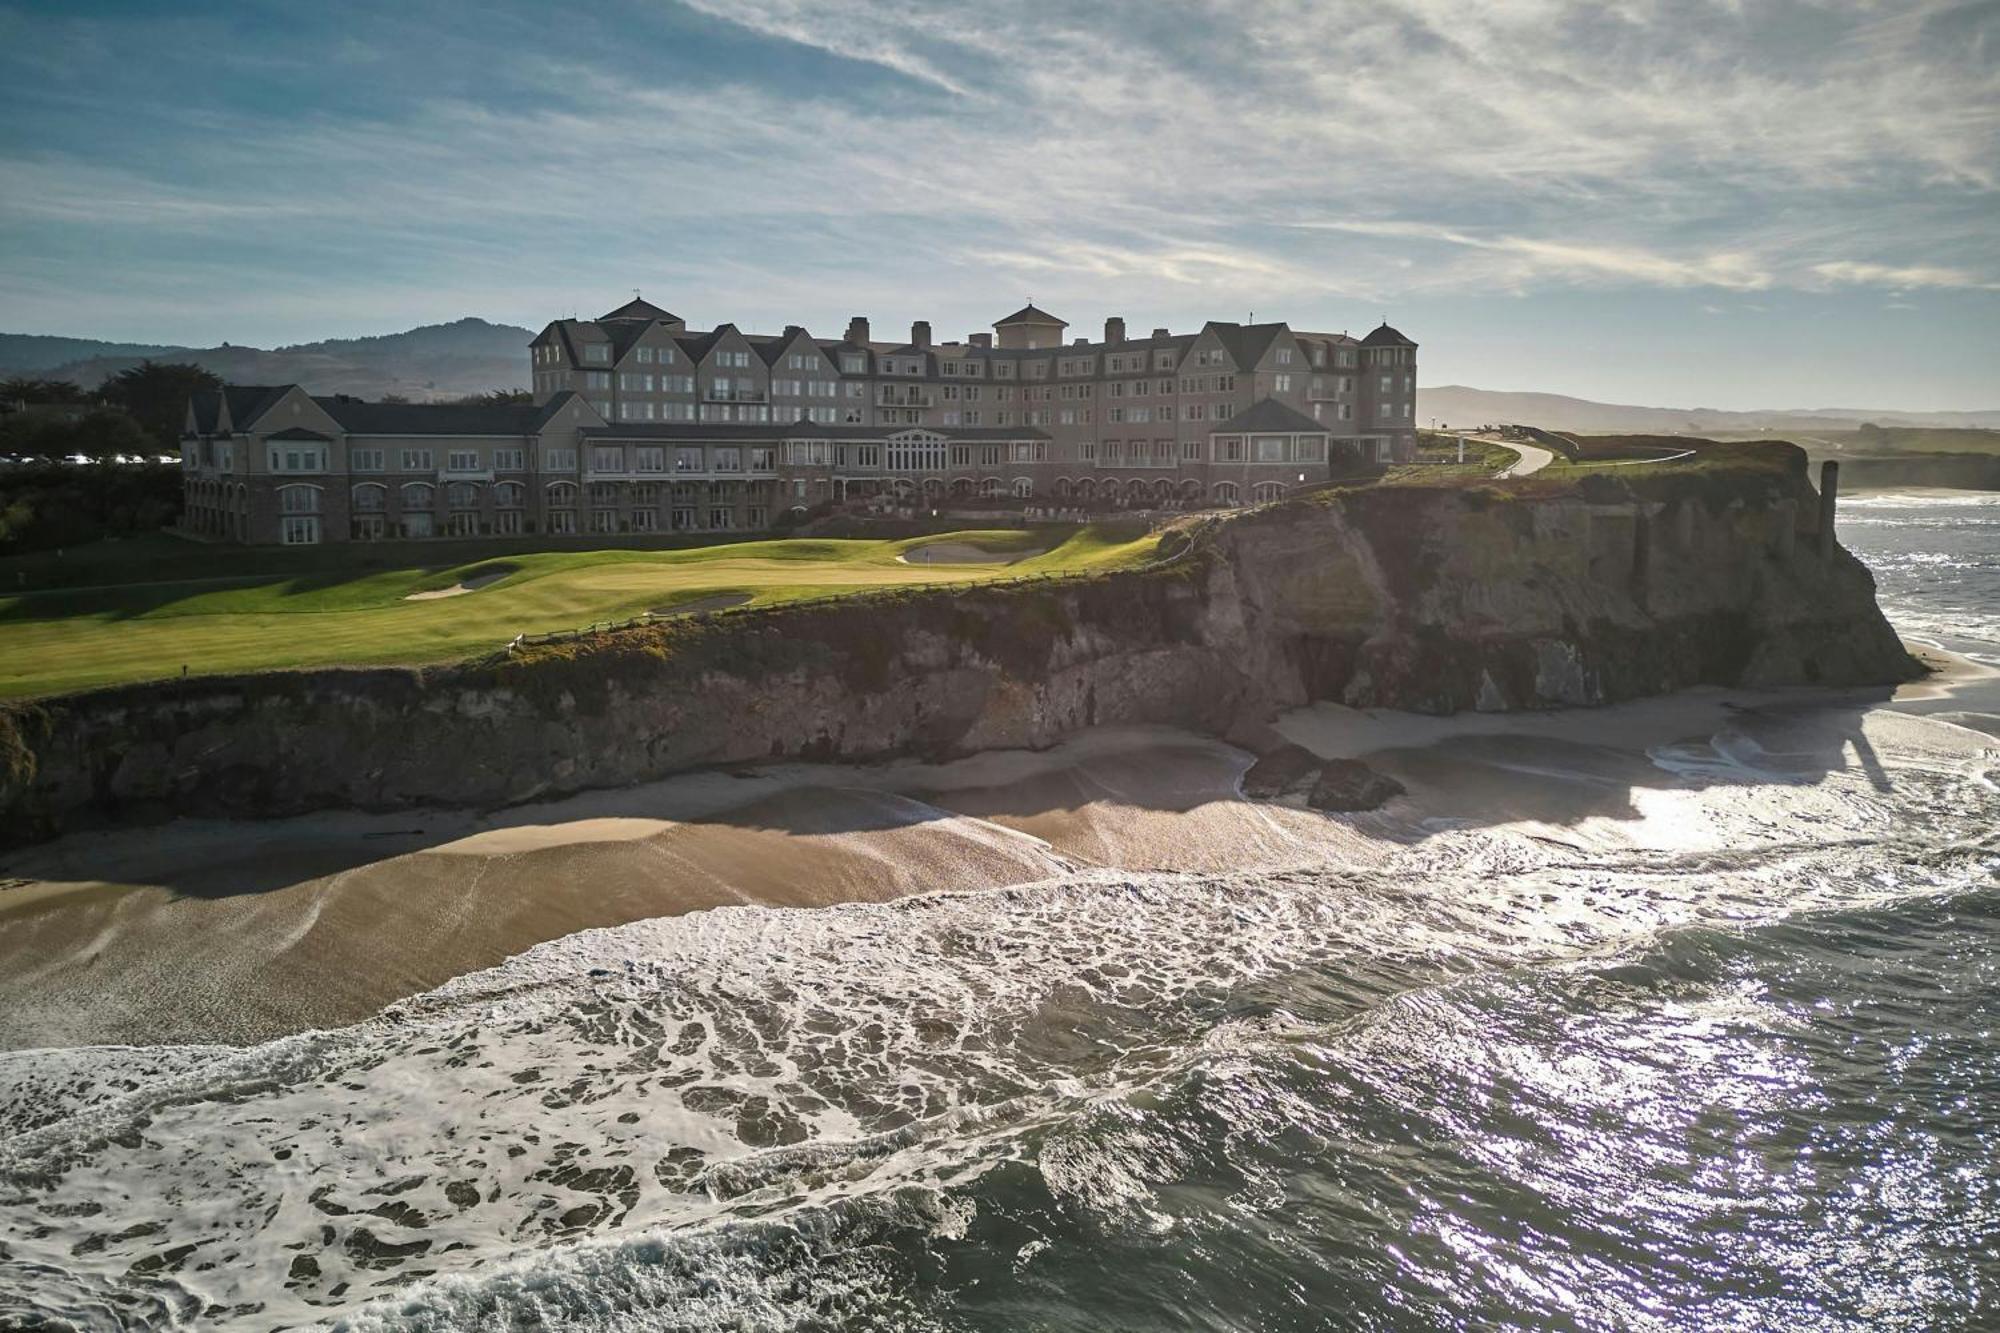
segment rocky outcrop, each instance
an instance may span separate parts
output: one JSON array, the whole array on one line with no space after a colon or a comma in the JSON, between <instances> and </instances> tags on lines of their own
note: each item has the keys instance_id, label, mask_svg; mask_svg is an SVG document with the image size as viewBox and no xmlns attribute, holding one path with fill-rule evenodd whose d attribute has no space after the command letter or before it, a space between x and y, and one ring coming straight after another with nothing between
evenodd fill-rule
<instances>
[{"instance_id":1,"label":"rocky outcrop","mask_svg":"<svg viewBox=\"0 0 2000 1333\"><path fill-rule=\"evenodd\" d=\"M1802 456L1792 449L1770 466L1496 490L1373 488L1273 505L1206 526L1184 556L1152 569L1082 579L886 594L830 604L702 617L438 669L309 671L173 681L39 701L0 713L0 841L19 843L73 829L186 815L274 816L330 807L488 806L654 778L683 769L783 758L860 760L1045 745L1093 723L1169 723L1218 731L1315 699L1434 712L1598 704L1698 684L1887 683L1916 672L1875 605L1868 572L1837 545L1822 555Z\"/></svg>"}]
</instances>

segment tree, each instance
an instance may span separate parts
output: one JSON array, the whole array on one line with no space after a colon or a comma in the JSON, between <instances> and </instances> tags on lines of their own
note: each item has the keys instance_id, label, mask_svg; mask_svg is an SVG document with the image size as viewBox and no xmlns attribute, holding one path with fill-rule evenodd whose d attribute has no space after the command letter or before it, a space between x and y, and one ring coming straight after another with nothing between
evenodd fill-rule
<instances>
[{"instance_id":1,"label":"tree","mask_svg":"<svg viewBox=\"0 0 2000 1333\"><path fill-rule=\"evenodd\" d=\"M105 383L102 392L105 400L126 410L165 452L177 450L190 396L199 391L221 388L223 380L213 372L193 363L159 363L148 360L117 374Z\"/></svg>"},{"instance_id":2,"label":"tree","mask_svg":"<svg viewBox=\"0 0 2000 1333\"><path fill-rule=\"evenodd\" d=\"M61 460L78 455L96 462L110 461L119 456L144 456L159 452L154 442L132 417L115 409L99 408L74 416L27 412L12 414L0 422L0 453L23 457Z\"/></svg>"},{"instance_id":3,"label":"tree","mask_svg":"<svg viewBox=\"0 0 2000 1333\"><path fill-rule=\"evenodd\" d=\"M31 404L79 405L89 401L89 397L80 385L67 380L20 376L0 380L0 405Z\"/></svg>"},{"instance_id":4,"label":"tree","mask_svg":"<svg viewBox=\"0 0 2000 1333\"><path fill-rule=\"evenodd\" d=\"M534 402L531 391L518 389L513 390L497 389L484 393L468 395L456 400L459 403L469 405L492 405L525 404Z\"/></svg>"}]
</instances>

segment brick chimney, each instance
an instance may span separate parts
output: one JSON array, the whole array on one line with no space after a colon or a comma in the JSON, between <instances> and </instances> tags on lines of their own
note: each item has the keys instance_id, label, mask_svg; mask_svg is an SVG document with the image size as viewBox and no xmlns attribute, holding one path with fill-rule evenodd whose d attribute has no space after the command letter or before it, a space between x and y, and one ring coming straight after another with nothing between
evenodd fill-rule
<instances>
[{"instance_id":1,"label":"brick chimney","mask_svg":"<svg viewBox=\"0 0 2000 1333\"><path fill-rule=\"evenodd\" d=\"M973 333L968 335L968 342L972 347L984 349L991 349L993 341L993 335L989 332L984 333Z\"/></svg>"},{"instance_id":2,"label":"brick chimney","mask_svg":"<svg viewBox=\"0 0 2000 1333\"><path fill-rule=\"evenodd\" d=\"M1104 329L1104 342L1108 344L1119 344L1126 341L1126 329L1125 322L1122 317L1108 317L1105 322Z\"/></svg>"},{"instance_id":3,"label":"brick chimney","mask_svg":"<svg viewBox=\"0 0 2000 1333\"><path fill-rule=\"evenodd\" d=\"M912 345L922 348L928 348L931 344L932 336L930 322L920 320L913 322L911 326L910 341Z\"/></svg>"},{"instance_id":4,"label":"brick chimney","mask_svg":"<svg viewBox=\"0 0 2000 1333\"><path fill-rule=\"evenodd\" d=\"M1163 327L1158 327L1152 330L1152 337L1155 339L1165 339L1170 337L1170 329Z\"/></svg>"},{"instance_id":5,"label":"brick chimney","mask_svg":"<svg viewBox=\"0 0 2000 1333\"><path fill-rule=\"evenodd\" d=\"M857 344L865 344L870 341L870 327L867 317L855 316L850 319L845 336L845 341Z\"/></svg>"}]
</instances>

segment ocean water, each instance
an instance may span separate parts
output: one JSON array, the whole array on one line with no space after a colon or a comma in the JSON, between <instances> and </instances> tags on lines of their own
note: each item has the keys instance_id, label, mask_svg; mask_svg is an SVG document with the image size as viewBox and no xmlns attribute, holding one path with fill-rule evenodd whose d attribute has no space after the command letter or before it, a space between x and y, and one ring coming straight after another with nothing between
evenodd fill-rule
<instances>
[{"instance_id":1,"label":"ocean water","mask_svg":"<svg viewBox=\"0 0 2000 1333\"><path fill-rule=\"evenodd\" d=\"M1650 754L1665 801L1706 831L1670 851L1441 818L1412 824L1389 863L1183 877L1090 872L1005 890L806 911L730 908L570 936L349 1027L255 1046L0 1052L0 1328L647 1329L1969 1329L2000 1326L2000 747L1979 725L1992 700L1977 693L1909 708L1758 706ZM1850 501L1842 537L1876 569L1890 617L1909 632L2000 661L2000 506Z\"/></svg>"}]
</instances>

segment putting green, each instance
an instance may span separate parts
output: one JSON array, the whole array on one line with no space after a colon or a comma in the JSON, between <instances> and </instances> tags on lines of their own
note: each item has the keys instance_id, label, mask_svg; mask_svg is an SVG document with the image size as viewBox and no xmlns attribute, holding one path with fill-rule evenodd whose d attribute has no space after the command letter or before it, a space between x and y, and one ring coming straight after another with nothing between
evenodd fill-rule
<instances>
[{"instance_id":1,"label":"putting green","mask_svg":"<svg viewBox=\"0 0 2000 1333\"><path fill-rule=\"evenodd\" d=\"M1074 532L1053 549L1009 564L923 564L897 558L914 547L946 542L998 552L1039 550L1051 541L1047 531L1002 530L950 533L902 541L778 540L663 551L615 550L507 555L503 577L482 583L502 563L488 559L454 566L375 571L329 569L304 576L260 576L163 583L136 581L83 589L0 597L0 697L32 696L179 675L309 666L431 663L491 652L521 633L542 633L625 619L687 602L741 594L752 607L868 589L1005 580L1028 574L1138 565L1152 557L1156 536L1095 525ZM480 583L460 595L410 600L410 594Z\"/></svg>"}]
</instances>

